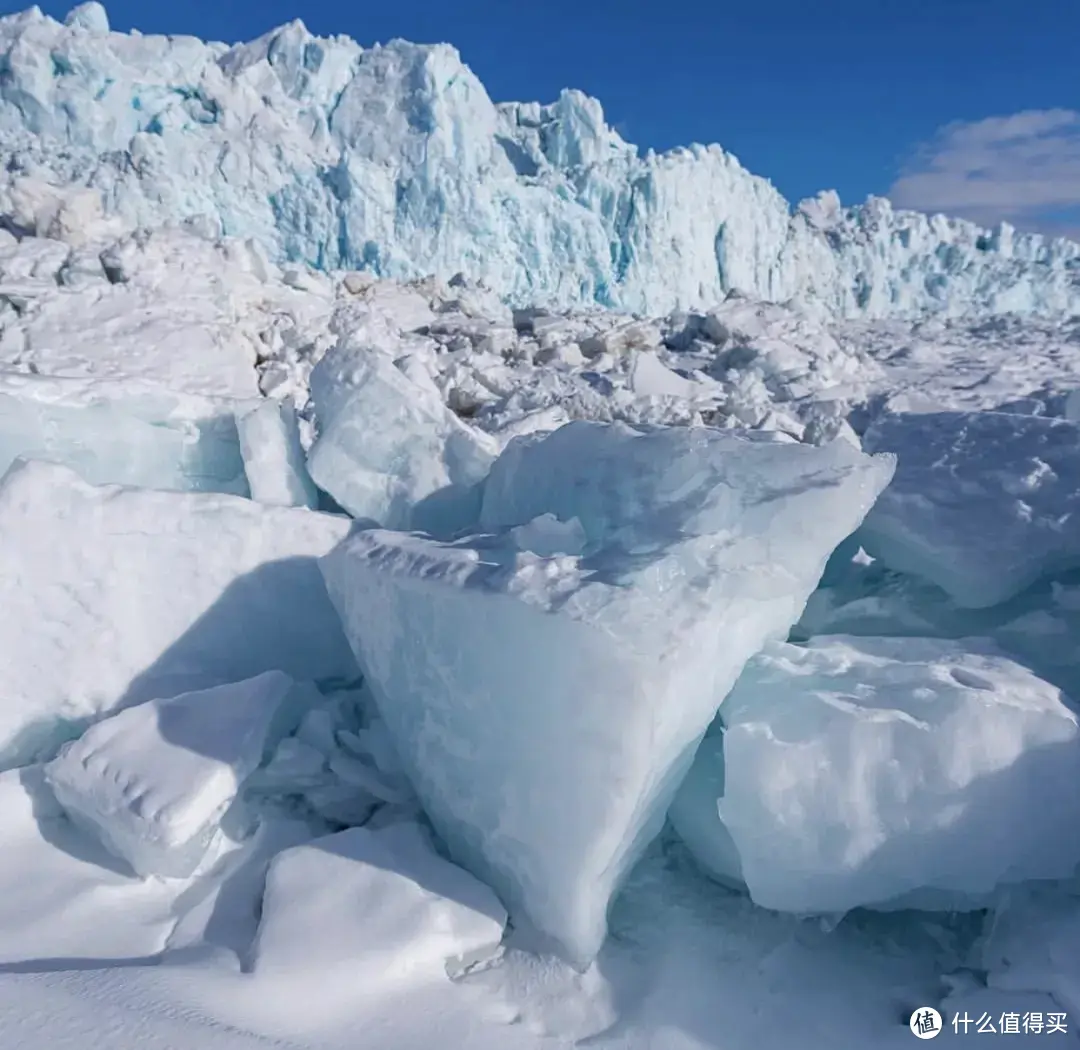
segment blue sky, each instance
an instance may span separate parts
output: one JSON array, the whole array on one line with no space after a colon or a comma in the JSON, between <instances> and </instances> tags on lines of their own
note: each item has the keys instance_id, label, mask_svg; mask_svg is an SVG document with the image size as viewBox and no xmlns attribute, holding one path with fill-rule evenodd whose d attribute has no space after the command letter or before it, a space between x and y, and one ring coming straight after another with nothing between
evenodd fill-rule
<instances>
[{"instance_id":1,"label":"blue sky","mask_svg":"<svg viewBox=\"0 0 1080 1050\"><path fill-rule=\"evenodd\" d=\"M904 205L1052 229L1080 230L1080 93L1076 48L1080 35L1080 0L741 0L737 3L693 0L395 0L375 4L326 0L199 0L154 4L139 0L112 0L107 6L115 29L192 34L231 42L256 36L274 25L299 16L316 34L346 33L365 45L394 38L453 42L496 100L552 100L563 86L576 86L602 99L610 122L637 144L662 149L694 141L718 142L794 200L831 186L850 204L887 191ZM62 17L69 4L42 3L47 12Z\"/></svg>"}]
</instances>

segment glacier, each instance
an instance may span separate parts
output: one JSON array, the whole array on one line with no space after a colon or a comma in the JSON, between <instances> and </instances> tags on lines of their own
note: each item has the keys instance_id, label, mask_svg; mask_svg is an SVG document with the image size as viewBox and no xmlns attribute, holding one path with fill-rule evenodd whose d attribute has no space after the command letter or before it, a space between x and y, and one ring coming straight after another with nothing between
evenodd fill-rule
<instances>
[{"instance_id":1,"label":"glacier","mask_svg":"<svg viewBox=\"0 0 1080 1050\"><path fill-rule=\"evenodd\" d=\"M112 34L104 8L91 2L60 23L34 8L0 19L0 218L9 231L81 239L112 222L128 227L183 223L208 234L253 239L279 261L295 259L325 270L357 268L388 277L467 274L516 304L596 305L653 314L717 303L733 290L772 301L797 301L836 317L871 317L1000 312L1067 314L1080 312L1080 246L1072 242L895 209L880 197L848 209L829 191L792 208L767 180L752 175L718 145L642 154L607 125L599 101L568 89L553 103L495 103L452 46L397 42L366 48L345 37L313 37L298 20L236 47L174 37Z\"/></svg>"}]
</instances>

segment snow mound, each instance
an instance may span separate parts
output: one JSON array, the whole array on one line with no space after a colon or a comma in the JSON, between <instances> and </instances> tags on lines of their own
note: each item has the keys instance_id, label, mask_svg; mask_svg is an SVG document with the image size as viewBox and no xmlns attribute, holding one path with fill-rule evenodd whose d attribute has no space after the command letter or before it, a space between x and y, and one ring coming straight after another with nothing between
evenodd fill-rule
<instances>
[{"instance_id":1,"label":"snow mound","mask_svg":"<svg viewBox=\"0 0 1080 1050\"><path fill-rule=\"evenodd\" d=\"M0 696L0 767L18 765L80 732L86 722L131 704L280 670L300 681L354 679L357 669L314 560L329 551L348 532L348 520L301 509L265 507L238 497L217 494L156 492L86 484L66 467L19 460L0 481L0 627Z\"/></svg>"},{"instance_id":2,"label":"snow mound","mask_svg":"<svg viewBox=\"0 0 1080 1050\"><path fill-rule=\"evenodd\" d=\"M894 452L899 459L895 478L866 520L859 538L866 550L892 568L922 576L945 589L958 605L976 609L1001 603L1050 573L1080 566L1080 426L1064 420L997 412L967 413L887 414L868 429L862 441L869 452Z\"/></svg>"},{"instance_id":3,"label":"snow mound","mask_svg":"<svg viewBox=\"0 0 1080 1050\"><path fill-rule=\"evenodd\" d=\"M517 920L526 919L567 959L580 966L592 960L604 937L606 909L625 872L656 832L701 735L744 664L769 638L782 636L798 616L832 549L856 527L892 473L889 458L871 459L843 441L824 447L779 444L703 429L670 429L641 434L622 426L574 423L545 438L518 439L498 458L485 487L481 525L494 533L443 544L415 535L358 530L321 562L328 589L422 804L456 860L492 884Z\"/></svg>"},{"instance_id":4,"label":"snow mound","mask_svg":"<svg viewBox=\"0 0 1080 1050\"><path fill-rule=\"evenodd\" d=\"M344 37L317 38L297 20L234 48L189 38L112 34L98 8L60 24L34 8L0 20L0 48L7 72L0 93L0 208L10 229L80 243L115 220L125 228L187 222L207 232L255 239L278 261L299 260L324 269L362 268L381 276L412 278L434 271L445 278L463 271L519 305L595 304L646 313L713 305L734 289L775 302L798 299L837 316L874 316L982 312L1077 313L1075 266L1080 247L1071 242L892 209L884 199L847 209L829 192L794 209L765 179L752 175L718 145L642 155L607 125L599 101L568 89L553 103L494 103L453 47L396 42L367 49Z\"/></svg>"},{"instance_id":5,"label":"snow mound","mask_svg":"<svg viewBox=\"0 0 1080 1050\"><path fill-rule=\"evenodd\" d=\"M152 700L113 715L90 727L79 740L69 743L45 769L45 778L73 823L90 831L116 856L128 862L137 874L186 878L195 872L247 779L317 697L313 689L303 689L278 670L247 680L162 700Z\"/></svg>"},{"instance_id":6,"label":"snow mound","mask_svg":"<svg viewBox=\"0 0 1080 1050\"><path fill-rule=\"evenodd\" d=\"M406 821L377 830L354 828L284 851L274 858L267 876L261 919L252 952L252 967L257 977L311 975L316 998L344 980L368 994L377 989L450 976L495 953L502 938L507 913L489 888L437 854L418 825Z\"/></svg>"},{"instance_id":7,"label":"snow mound","mask_svg":"<svg viewBox=\"0 0 1080 1050\"><path fill-rule=\"evenodd\" d=\"M856 907L982 908L1001 885L1069 876L1080 860L1080 807L1071 788L1080 772L1080 723L1057 690L1022 667L971 641L835 637L813 639L804 647L775 643L751 661L721 710L722 734L708 737L670 812L674 826L701 862L725 881L744 882L757 905L797 913L841 913Z\"/></svg>"}]
</instances>

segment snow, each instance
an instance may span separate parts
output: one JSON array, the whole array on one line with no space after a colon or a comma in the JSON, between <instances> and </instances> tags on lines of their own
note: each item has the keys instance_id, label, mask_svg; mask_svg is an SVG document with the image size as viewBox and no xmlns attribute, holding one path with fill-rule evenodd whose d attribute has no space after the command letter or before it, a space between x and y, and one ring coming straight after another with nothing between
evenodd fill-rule
<instances>
[{"instance_id":1,"label":"snow","mask_svg":"<svg viewBox=\"0 0 1080 1050\"><path fill-rule=\"evenodd\" d=\"M269 671L252 679L161 700L153 700L125 710L91 726L79 740L68 743L45 769L46 780L72 821L96 834L107 848L140 875L189 876L198 868L222 823L228 817L244 783L283 736L294 727L314 698L279 671Z\"/></svg>"},{"instance_id":2,"label":"snow","mask_svg":"<svg viewBox=\"0 0 1080 1050\"><path fill-rule=\"evenodd\" d=\"M919 575L941 586L962 607L979 608L1001 603L1049 574L1080 566L1080 458L1080 427L1066 420L985 412L884 415L864 434L863 443L869 451L890 451L899 457L895 479L866 521L859 539L868 552L892 568Z\"/></svg>"},{"instance_id":3,"label":"snow","mask_svg":"<svg viewBox=\"0 0 1080 1050\"><path fill-rule=\"evenodd\" d=\"M418 795L454 858L495 887L516 920L526 919L573 964L587 966L604 940L606 909L628 868L655 834L697 742L746 661L770 637L782 636L798 616L833 547L853 531L892 473L889 458L871 459L841 441L822 448L771 443L705 430L667 429L643 435L624 427L575 422L544 438L518 439L498 459L485 486L480 524L488 531L513 529L511 542L481 535L444 545L416 535L357 531L321 563L329 591ZM549 524L542 554L518 549L529 534L521 529L545 514L580 523L574 553L553 553Z\"/></svg>"},{"instance_id":4,"label":"snow","mask_svg":"<svg viewBox=\"0 0 1080 1050\"><path fill-rule=\"evenodd\" d=\"M353 828L280 853L274 858L267 876L262 916L252 952L252 969L258 977L285 975L321 985L344 976L348 985L360 984L369 992L459 971L494 954L501 941L507 913L489 888L437 855L417 825L408 821L377 830ZM357 946L363 944L363 956L357 957Z\"/></svg>"},{"instance_id":5,"label":"snow","mask_svg":"<svg viewBox=\"0 0 1080 1050\"><path fill-rule=\"evenodd\" d=\"M767 180L751 174L719 146L693 146L643 155L608 126L598 100L567 89L552 103L495 103L452 46L397 42L366 48L344 37L315 38L298 20L232 48L191 38L112 34L97 8L87 8L66 26L33 9L0 21L0 44L8 73L0 94L1 207L15 229L70 238L113 220L128 227L187 222L207 232L257 240L276 262L301 261L326 269L362 268L390 278L467 273L519 305L595 304L653 314L715 304L732 290L778 302L797 300L838 317L1002 312L1077 313L1076 261L1080 247L1068 241L897 210L878 197L848 209L830 192L792 208Z\"/></svg>"},{"instance_id":6,"label":"snow","mask_svg":"<svg viewBox=\"0 0 1080 1050\"><path fill-rule=\"evenodd\" d=\"M753 900L764 907L800 913L842 913L859 906L976 909L988 905L995 890L1008 883L1067 877L1080 862L1080 836L1069 798L1080 763L1080 722L1057 689L975 641L832 637L813 639L804 647L776 643L754 659L721 709L722 739L701 750L670 814L677 830L698 858L728 881L744 880Z\"/></svg>"},{"instance_id":7,"label":"snow","mask_svg":"<svg viewBox=\"0 0 1080 1050\"><path fill-rule=\"evenodd\" d=\"M282 670L300 681L355 678L355 666L315 563L348 532L348 520L301 509L262 507L240 497L91 486L60 465L20 460L0 482L0 646L5 656L0 668L0 763L7 768L54 749L88 722L119 708L184 691L248 678L268 670Z\"/></svg>"}]
</instances>

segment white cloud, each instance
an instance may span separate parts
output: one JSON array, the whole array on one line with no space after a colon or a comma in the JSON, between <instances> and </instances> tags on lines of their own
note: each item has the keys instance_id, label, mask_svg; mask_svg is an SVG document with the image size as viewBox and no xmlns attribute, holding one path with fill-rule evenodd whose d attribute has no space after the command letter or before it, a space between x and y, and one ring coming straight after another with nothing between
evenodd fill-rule
<instances>
[{"instance_id":1,"label":"white cloud","mask_svg":"<svg viewBox=\"0 0 1080 1050\"><path fill-rule=\"evenodd\" d=\"M932 141L923 147L890 188L889 195L897 206L966 217L988 226L1005 219L1019 226L1054 233L1076 232L1076 213L1080 208L1080 112L1066 109L1028 111L971 122L958 122L943 126Z\"/></svg>"}]
</instances>

